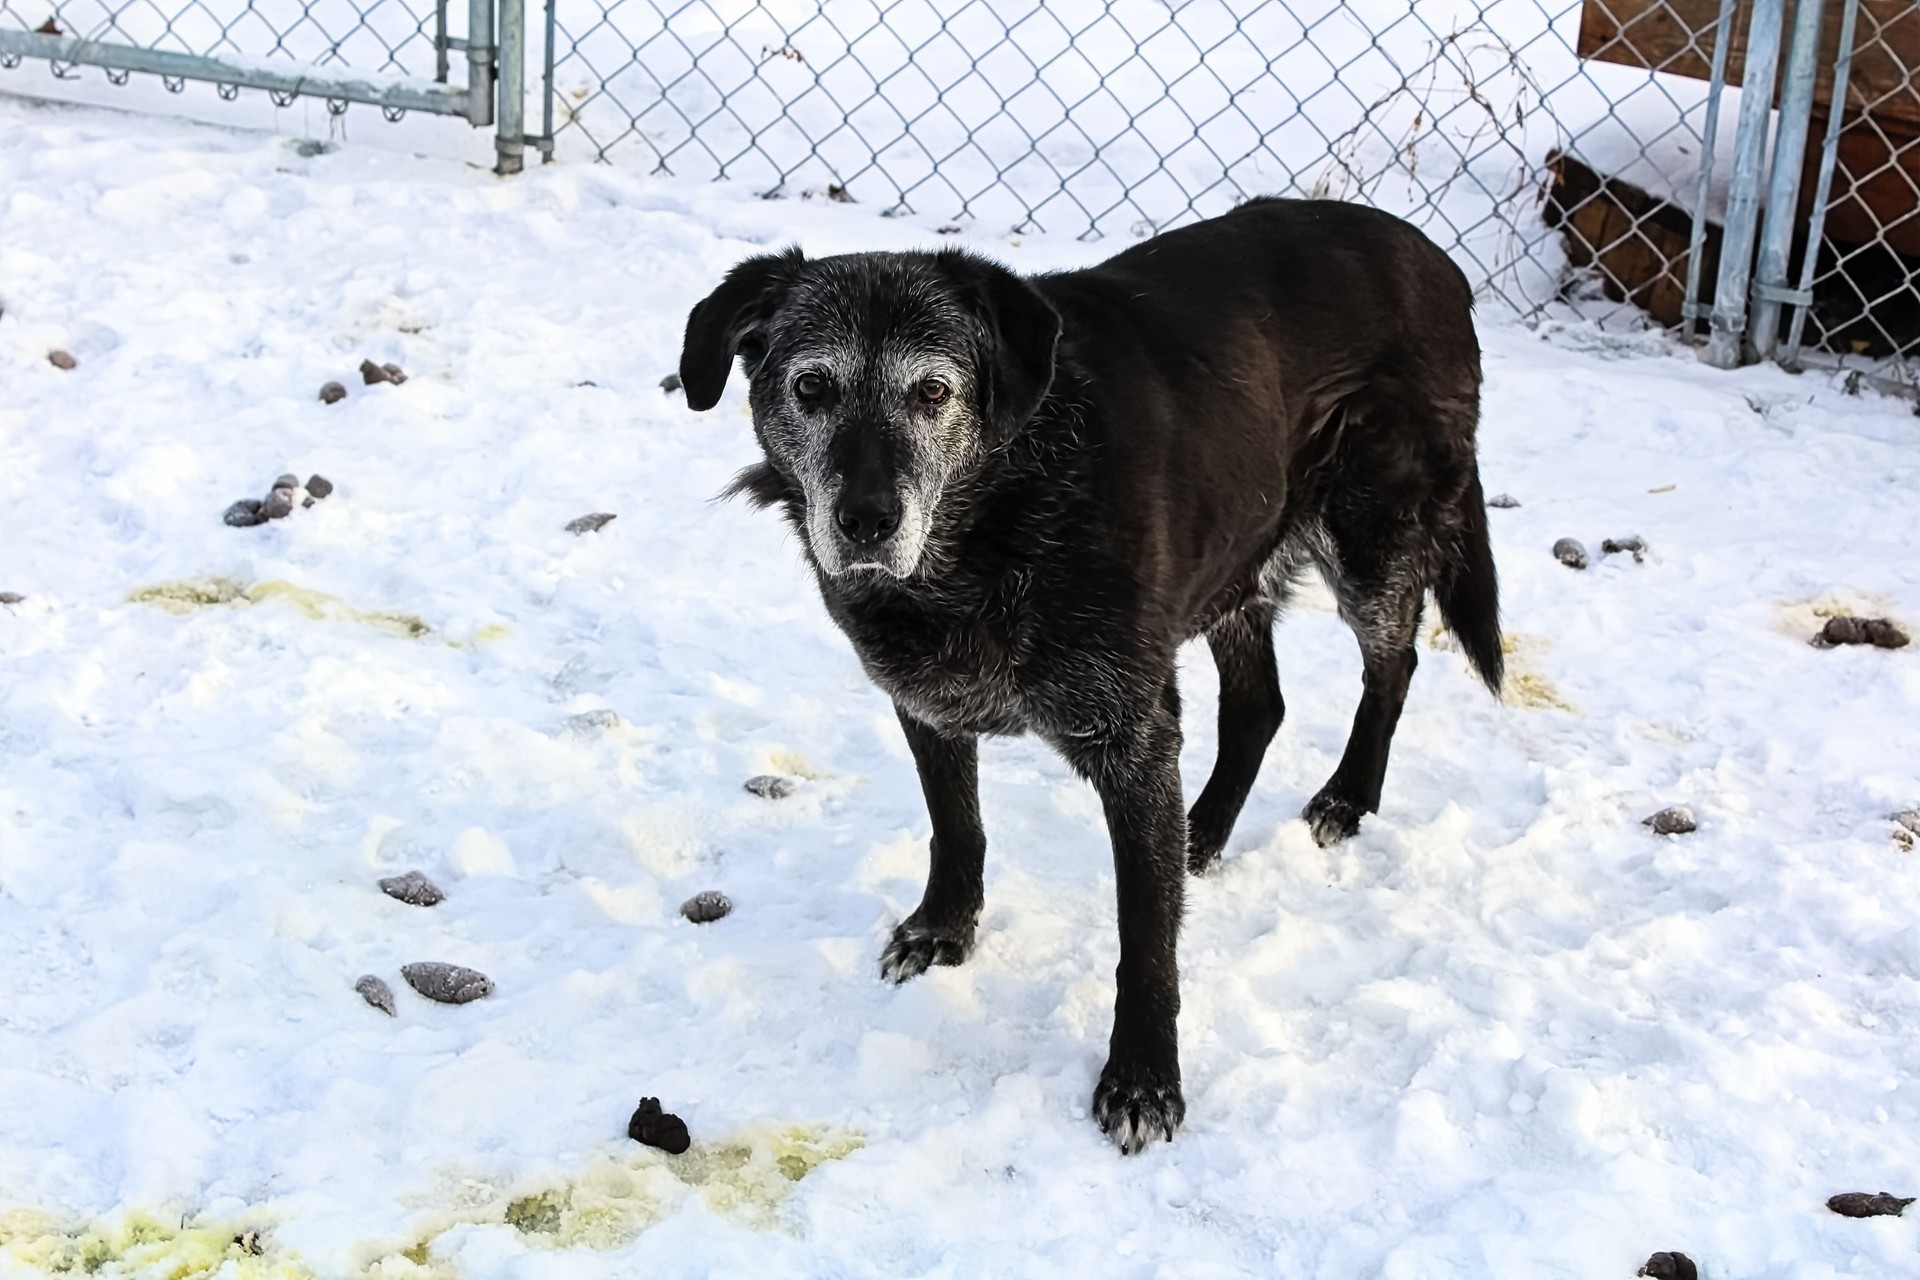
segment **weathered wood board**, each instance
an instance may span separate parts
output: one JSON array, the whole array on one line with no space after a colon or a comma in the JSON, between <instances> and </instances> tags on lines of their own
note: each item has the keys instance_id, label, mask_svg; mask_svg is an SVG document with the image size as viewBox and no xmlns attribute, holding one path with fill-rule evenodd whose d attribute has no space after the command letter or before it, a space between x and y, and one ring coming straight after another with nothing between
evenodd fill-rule
<instances>
[{"instance_id":1,"label":"weathered wood board","mask_svg":"<svg viewBox=\"0 0 1920 1280\"><path fill-rule=\"evenodd\" d=\"M1826 232L1831 241L1862 245L1882 241L1897 253L1920 257L1920 82L1920 5L1911 0L1861 0ZM1583 58L1707 80L1720 0L1584 0L1577 52ZM1803 216L1811 210L1817 167L1833 96L1833 72L1843 8L1841 0L1826 0L1815 104L1798 207ZM1752 0L1740 0L1734 17L1727 64L1727 83L1742 85ZM1790 0L1786 28L1790 38L1794 9Z\"/></svg>"},{"instance_id":2,"label":"weathered wood board","mask_svg":"<svg viewBox=\"0 0 1920 1280\"><path fill-rule=\"evenodd\" d=\"M1602 176L1571 155L1557 150L1546 159L1551 178L1543 215L1548 225L1560 228L1572 266L1595 269L1609 297L1633 302L1666 327L1677 326L1682 319L1692 220L1685 211L1626 182ZM1721 228L1709 223L1702 258L1703 300L1710 301L1718 267Z\"/></svg>"},{"instance_id":3,"label":"weathered wood board","mask_svg":"<svg viewBox=\"0 0 1920 1280\"><path fill-rule=\"evenodd\" d=\"M1708 79L1719 0L1584 0L1576 53L1582 58L1659 71L1703 80ZM1920 8L1910 0L1861 0L1846 107L1920 130L1920 93L1912 82L1915 67L1920 69ZM1842 15L1841 0L1826 0L1815 101L1822 114L1831 109L1834 64ZM1750 0L1740 0L1734 18L1727 65L1727 83L1743 85ZM1794 5L1789 3L1781 60L1792 29Z\"/></svg>"}]
</instances>

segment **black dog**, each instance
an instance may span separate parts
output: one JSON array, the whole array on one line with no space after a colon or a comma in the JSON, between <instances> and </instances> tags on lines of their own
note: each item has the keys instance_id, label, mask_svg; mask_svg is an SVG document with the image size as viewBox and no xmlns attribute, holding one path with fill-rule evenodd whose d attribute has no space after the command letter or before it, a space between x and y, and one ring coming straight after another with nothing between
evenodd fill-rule
<instances>
[{"instance_id":1,"label":"black dog","mask_svg":"<svg viewBox=\"0 0 1920 1280\"><path fill-rule=\"evenodd\" d=\"M1343 760L1304 814L1322 845L1346 837L1378 806L1390 743L1416 661L1415 640L1428 588L1475 669L1497 693L1502 671L1496 583L1475 456L1480 367L1467 280L1442 252L1407 222L1356 205L1265 199L1145 242L1092 269L1026 279L965 252L848 255L809 261L797 250L745 260L690 314L680 368L688 404L701 411L717 403L737 354L750 377L750 405L764 456L730 490L785 510L815 570L827 607L899 714L931 811L931 867L923 902L895 931L881 967L895 981L966 959L983 899L984 838L977 801L976 736L1036 732L1100 791L1114 847L1121 947L1110 1054L1092 1101L1095 1119L1129 1153L1181 1124L1176 948L1185 876L1217 860L1284 712L1270 630L1294 580L1312 563L1330 585L1364 655L1363 691ZM1190 815L1182 810L1176 650L1204 634L1220 673L1219 758Z\"/></svg>"}]
</instances>

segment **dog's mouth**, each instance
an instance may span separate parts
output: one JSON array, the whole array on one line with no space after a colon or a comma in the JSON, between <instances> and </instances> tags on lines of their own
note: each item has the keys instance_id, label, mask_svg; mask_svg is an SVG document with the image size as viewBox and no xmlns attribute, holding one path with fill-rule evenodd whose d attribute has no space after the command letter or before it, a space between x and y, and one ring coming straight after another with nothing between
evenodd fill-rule
<instances>
[{"instance_id":1,"label":"dog's mouth","mask_svg":"<svg viewBox=\"0 0 1920 1280\"><path fill-rule=\"evenodd\" d=\"M889 546L873 547L865 546L854 549L843 541L832 565L823 562L822 566L831 576L842 577L864 574L901 578L909 576L914 566L910 563L903 563L907 557L889 553Z\"/></svg>"},{"instance_id":2,"label":"dog's mouth","mask_svg":"<svg viewBox=\"0 0 1920 1280\"><path fill-rule=\"evenodd\" d=\"M926 537L926 519L918 503L910 500L905 503L900 525L881 541L859 540L846 536L831 519L809 512L808 533L814 559L823 573L830 577L871 576L901 579L911 576L919 564Z\"/></svg>"}]
</instances>

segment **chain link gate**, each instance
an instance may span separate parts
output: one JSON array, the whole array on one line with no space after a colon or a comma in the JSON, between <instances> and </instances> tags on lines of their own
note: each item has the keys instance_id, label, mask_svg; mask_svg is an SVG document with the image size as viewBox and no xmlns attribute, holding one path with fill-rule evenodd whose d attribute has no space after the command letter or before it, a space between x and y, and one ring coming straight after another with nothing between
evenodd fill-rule
<instances>
[{"instance_id":1,"label":"chain link gate","mask_svg":"<svg viewBox=\"0 0 1920 1280\"><path fill-rule=\"evenodd\" d=\"M222 98L232 99L244 88L264 90L279 107L300 96L323 99L336 115L355 103L377 106L392 121L411 111L464 119L475 127L495 126L498 173L519 172L527 145L550 151L547 136L527 137L524 124L525 0L464 0L465 37L449 33L449 0L424 13L405 0L47 0L0 0L0 67L15 68L25 59L46 60L57 78L73 78L78 66L100 67L113 84L124 84L132 72L157 75L171 92L181 92L188 81L211 82ZM456 54L466 65L466 84L449 81Z\"/></svg>"}]
</instances>

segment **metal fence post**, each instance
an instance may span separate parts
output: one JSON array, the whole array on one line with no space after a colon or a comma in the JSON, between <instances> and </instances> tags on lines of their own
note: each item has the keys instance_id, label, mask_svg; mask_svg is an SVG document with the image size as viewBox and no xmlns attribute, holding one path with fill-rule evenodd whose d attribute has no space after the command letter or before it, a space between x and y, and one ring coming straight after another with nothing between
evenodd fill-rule
<instances>
[{"instance_id":1,"label":"metal fence post","mask_svg":"<svg viewBox=\"0 0 1920 1280\"><path fill-rule=\"evenodd\" d=\"M1798 293L1801 299L1794 302L1787 343L1782 363L1791 366L1798 364L1811 295L1837 154L1837 144L1845 111L1851 67L1858 0L1845 0L1835 64L1831 103L1801 267Z\"/></svg>"},{"instance_id":2,"label":"metal fence post","mask_svg":"<svg viewBox=\"0 0 1920 1280\"><path fill-rule=\"evenodd\" d=\"M1719 116L1725 85L1725 70L1738 0L1721 0L1709 75L1710 88L1702 134L1702 150L1690 234L1686 283L1682 311L1682 337L1690 343L1693 339L1696 322L1707 312L1698 300L1708 217L1708 204L1716 150Z\"/></svg>"},{"instance_id":3,"label":"metal fence post","mask_svg":"<svg viewBox=\"0 0 1920 1280\"><path fill-rule=\"evenodd\" d=\"M553 117L554 95L554 72L556 48L556 0L545 0L545 46L541 93L542 101L542 130L538 144L545 164L554 161L554 138Z\"/></svg>"},{"instance_id":4,"label":"metal fence post","mask_svg":"<svg viewBox=\"0 0 1920 1280\"><path fill-rule=\"evenodd\" d=\"M524 124L525 102L524 70L526 43L524 0L498 0L498 98L495 173L502 175L518 174L524 167L525 132Z\"/></svg>"},{"instance_id":5,"label":"metal fence post","mask_svg":"<svg viewBox=\"0 0 1920 1280\"><path fill-rule=\"evenodd\" d=\"M1787 63L1753 294L1751 329L1753 347L1762 359L1774 356L1783 302L1803 302L1786 284L1814 91L1824 12L1824 0L1797 0L1793 37Z\"/></svg>"},{"instance_id":6,"label":"metal fence post","mask_svg":"<svg viewBox=\"0 0 1920 1280\"><path fill-rule=\"evenodd\" d=\"M468 63L468 120L474 127L484 127L492 123L494 118L494 17L492 0L469 0L468 31L465 46Z\"/></svg>"},{"instance_id":7,"label":"metal fence post","mask_svg":"<svg viewBox=\"0 0 1920 1280\"><path fill-rule=\"evenodd\" d=\"M1779 49L1784 20L1785 0L1755 0L1749 31L1732 180L1710 334L1702 359L1719 368L1734 368L1741 362L1754 250Z\"/></svg>"}]
</instances>

